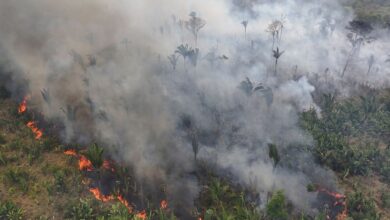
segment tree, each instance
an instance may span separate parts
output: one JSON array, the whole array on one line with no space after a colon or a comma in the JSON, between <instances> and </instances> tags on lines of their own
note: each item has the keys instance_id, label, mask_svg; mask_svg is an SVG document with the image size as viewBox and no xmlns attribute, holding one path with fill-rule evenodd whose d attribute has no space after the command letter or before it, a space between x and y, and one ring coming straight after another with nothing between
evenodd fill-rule
<instances>
[{"instance_id":1,"label":"tree","mask_svg":"<svg viewBox=\"0 0 390 220\"><path fill-rule=\"evenodd\" d=\"M274 166L275 168L280 161L280 158L276 145L272 144L268 144L269 150L269 157L272 159L274 163Z\"/></svg>"},{"instance_id":2,"label":"tree","mask_svg":"<svg viewBox=\"0 0 390 220\"><path fill-rule=\"evenodd\" d=\"M272 45L272 50L274 49L275 41L281 41L282 34L284 26L284 23L282 19L280 20L275 20L270 23L266 31L270 33L271 35L273 40Z\"/></svg>"},{"instance_id":3,"label":"tree","mask_svg":"<svg viewBox=\"0 0 390 220\"><path fill-rule=\"evenodd\" d=\"M374 39L368 35L372 32L373 28L369 23L362 21L356 20L354 20L348 23L350 24L345 28L351 32L347 34L347 37L350 42L352 46L350 53L349 53L341 75L341 77L344 77L346 71L356 52L357 53L360 49L361 45L367 42L369 43Z\"/></svg>"},{"instance_id":4,"label":"tree","mask_svg":"<svg viewBox=\"0 0 390 220\"><path fill-rule=\"evenodd\" d=\"M92 144L94 145L90 146L85 154L85 155L91 162L94 167L98 169L99 168L103 165L103 155L104 149L96 144Z\"/></svg>"},{"instance_id":5,"label":"tree","mask_svg":"<svg viewBox=\"0 0 390 220\"><path fill-rule=\"evenodd\" d=\"M183 57L183 61L184 67L185 69L186 64L185 66L186 62L186 58L189 56L189 52L190 48L187 43L186 45L181 44L180 47L179 45L175 51L175 53L177 53Z\"/></svg>"},{"instance_id":6,"label":"tree","mask_svg":"<svg viewBox=\"0 0 390 220\"><path fill-rule=\"evenodd\" d=\"M277 75L277 68L278 60L282 55L284 52L284 51L281 52L277 46L277 49L275 50L273 50L273 56L275 59L275 66L274 75Z\"/></svg>"},{"instance_id":7,"label":"tree","mask_svg":"<svg viewBox=\"0 0 390 220\"><path fill-rule=\"evenodd\" d=\"M191 12L189 16L190 16L190 20L185 22L185 27L193 34L195 41L195 47L197 47L198 33L206 24L206 22L202 19L198 17L197 16L196 12Z\"/></svg>"},{"instance_id":8,"label":"tree","mask_svg":"<svg viewBox=\"0 0 390 220\"><path fill-rule=\"evenodd\" d=\"M244 28L244 32L245 40L247 39L247 29L248 21L246 20L242 21L241 24L242 24Z\"/></svg>"},{"instance_id":9,"label":"tree","mask_svg":"<svg viewBox=\"0 0 390 220\"><path fill-rule=\"evenodd\" d=\"M172 66L173 70L175 70L177 65L178 57L176 54L173 54L167 57L170 62Z\"/></svg>"}]
</instances>

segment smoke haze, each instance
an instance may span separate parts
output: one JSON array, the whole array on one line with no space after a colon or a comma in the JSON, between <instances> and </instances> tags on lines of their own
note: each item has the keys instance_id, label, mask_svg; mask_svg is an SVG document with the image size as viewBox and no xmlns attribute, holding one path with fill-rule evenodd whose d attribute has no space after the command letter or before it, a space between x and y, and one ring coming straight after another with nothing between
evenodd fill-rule
<instances>
[{"instance_id":1,"label":"smoke haze","mask_svg":"<svg viewBox=\"0 0 390 220\"><path fill-rule=\"evenodd\" d=\"M354 45L346 38L349 31L345 28L355 15L335 1L290 0L281 2L255 0L195 0L191 1L173 0L148 0L118 1L96 0L69 1L32 0L19 1L1 0L0 5L0 60L3 74L8 73L11 79L7 85L17 98L30 93L32 106L43 114L46 120L60 121L64 126L61 136L64 142L85 144L96 141L105 145L108 152L133 168L138 179L151 191L156 190L158 184L166 184L170 201L190 208L200 189L196 178L192 173L196 171L193 149L194 141L199 147L198 160L211 162L216 168L231 173L237 184L253 188L263 197L269 192L282 188L288 198L299 208L311 213L315 195L307 192L306 185L312 182L319 182L329 187L336 187L332 173L317 165L305 149L313 145L312 138L298 126L299 112L312 108L321 111L312 98L314 92L335 92L346 96L358 90L360 85L376 88L388 88L390 84L390 63L386 63L390 44L385 30L375 30L369 35L375 39L360 46L343 72ZM168 59L181 44L199 48L199 55L184 58L176 53L177 63L173 66ZM206 22L196 37L185 27L191 12ZM275 168L267 153L270 142L278 146L283 162ZM276 19L283 20L283 28L276 41L267 30L270 23ZM248 76L254 87L261 85L257 91L251 89L248 94L238 87ZM277 47L283 52L276 65L271 51ZM248 21L246 40L244 35L243 19ZM374 57L372 70L368 71L369 58Z\"/></svg>"}]
</instances>

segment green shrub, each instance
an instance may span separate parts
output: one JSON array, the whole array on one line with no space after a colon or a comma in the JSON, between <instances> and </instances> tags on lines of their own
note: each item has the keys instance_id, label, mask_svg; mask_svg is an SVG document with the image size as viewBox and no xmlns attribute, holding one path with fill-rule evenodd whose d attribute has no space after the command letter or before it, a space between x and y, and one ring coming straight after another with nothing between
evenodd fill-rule
<instances>
[{"instance_id":1,"label":"green shrub","mask_svg":"<svg viewBox=\"0 0 390 220\"><path fill-rule=\"evenodd\" d=\"M368 219L373 220L377 219L379 220L379 215L376 210L375 201L374 199L365 197L362 192L358 191L353 193L352 193L347 196L348 200L348 208L349 216L353 218L354 219Z\"/></svg>"},{"instance_id":2,"label":"green shrub","mask_svg":"<svg viewBox=\"0 0 390 220\"><path fill-rule=\"evenodd\" d=\"M286 205L285 197L283 191L277 191L272 197L270 201L268 203L266 207L266 212L269 219L274 220L286 220L288 219L288 215Z\"/></svg>"},{"instance_id":3,"label":"green shrub","mask_svg":"<svg viewBox=\"0 0 390 220\"><path fill-rule=\"evenodd\" d=\"M91 162L94 167L98 169L99 168L103 165L103 155L104 149L96 144L92 144L84 154Z\"/></svg>"},{"instance_id":4,"label":"green shrub","mask_svg":"<svg viewBox=\"0 0 390 220\"><path fill-rule=\"evenodd\" d=\"M383 192L382 192L381 196L381 200L382 206L383 208L388 209L390 208L390 191L385 191Z\"/></svg>"},{"instance_id":5,"label":"green shrub","mask_svg":"<svg viewBox=\"0 0 390 220\"><path fill-rule=\"evenodd\" d=\"M207 185L206 190L201 193L201 202L203 206L208 208L204 215L204 220L225 219L250 220L257 220L261 219L261 215L256 209L254 205L247 202L245 196L243 192L238 192L234 191L230 185L216 178L212 178L210 182Z\"/></svg>"},{"instance_id":6,"label":"green shrub","mask_svg":"<svg viewBox=\"0 0 390 220\"><path fill-rule=\"evenodd\" d=\"M59 192L66 192L65 176L65 172L61 170L58 170L58 171L54 173L54 186L56 191Z\"/></svg>"},{"instance_id":7,"label":"green shrub","mask_svg":"<svg viewBox=\"0 0 390 220\"><path fill-rule=\"evenodd\" d=\"M22 209L17 207L14 203L8 201L3 203L1 201L0 204L0 219L15 220L19 220L23 219L23 211Z\"/></svg>"},{"instance_id":8,"label":"green shrub","mask_svg":"<svg viewBox=\"0 0 390 220\"><path fill-rule=\"evenodd\" d=\"M18 170L20 169L15 169L11 168L6 171L4 175L5 179L8 183L10 185L17 186L18 188L24 192L27 192L28 190L29 183L30 177L28 173L24 171Z\"/></svg>"},{"instance_id":9,"label":"green shrub","mask_svg":"<svg viewBox=\"0 0 390 220\"><path fill-rule=\"evenodd\" d=\"M66 211L65 212L65 217L66 219L79 220L91 220L95 219L95 216L94 211L90 204L88 200L86 200L80 199L79 201L74 204L69 205Z\"/></svg>"}]
</instances>

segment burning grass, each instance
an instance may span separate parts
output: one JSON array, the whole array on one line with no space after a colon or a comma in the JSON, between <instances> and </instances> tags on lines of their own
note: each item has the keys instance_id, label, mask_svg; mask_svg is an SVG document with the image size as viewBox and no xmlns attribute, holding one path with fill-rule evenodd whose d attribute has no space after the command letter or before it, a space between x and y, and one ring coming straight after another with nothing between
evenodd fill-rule
<instances>
[{"instance_id":1,"label":"burning grass","mask_svg":"<svg viewBox=\"0 0 390 220\"><path fill-rule=\"evenodd\" d=\"M59 145L56 141L52 141L43 135L36 122L32 120L27 125L34 134L31 138L18 139L19 133L4 136L4 144L0 143L1 148L0 161L0 172L6 184L0 186L0 195L4 198L11 198L17 202L29 216L55 216L59 218L66 216L77 219L84 218L95 218L103 216L119 216L123 219L175 219L174 211L166 199L162 198L158 203L147 207L137 206L132 194L131 186L133 180L128 176L129 170L117 165L114 161L105 159L103 149L97 145L92 145L86 150L78 151L71 149L60 152L56 151L63 148L52 146ZM268 200L266 212L257 211L256 205L250 197L250 193L234 187L229 183L214 176L206 176L203 185L203 190L197 203L197 210L191 215L195 218L204 219L271 219L275 216L301 216L297 211L291 211L288 202L281 192L276 193ZM347 219L347 215L355 218L366 217L375 219L379 214L375 211L377 202L371 199L364 194L354 193L349 193L347 197L316 186L316 191L330 197L332 202L330 207L339 211L334 215L337 220ZM33 155L42 155L41 159L46 162L41 164L34 164L38 169L29 167L31 163L26 163L29 157L38 158ZM66 157L78 162L74 169L68 165ZM111 184L107 189L105 179L109 179L113 182L120 181L119 185ZM8 132L8 125L0 125L0 131ZM11 184L16 185L10 190L2 190ZM36 199L40 200L39 205L32 205ZM49 213L47 209L38 208L43 207L51 207ZM39 187L45 187L48 189L42 191ZM70 204L68 211L64 212L65 208ZM92 197L93 200L79 199ZM0 111L0 120L4 117ZM26 111L20 113L27 114L27 104ZM16 208L22 214L22 209ZM284 155L279 155L282 159ZM54 200L55 204L50 203ZM0 212L0 216L4 213Z\"/></svg>"}]
</instances>

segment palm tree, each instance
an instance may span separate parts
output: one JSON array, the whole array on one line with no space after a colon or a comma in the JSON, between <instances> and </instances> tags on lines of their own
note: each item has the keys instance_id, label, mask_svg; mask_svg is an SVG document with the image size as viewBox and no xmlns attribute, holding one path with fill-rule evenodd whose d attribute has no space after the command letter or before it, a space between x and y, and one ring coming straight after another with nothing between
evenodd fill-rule
<instances>
[{"instance_id":1,"label":"palm tree","mask_svg":"<svg viewBox=\"0 0 390 220\"><path fill-rule=\"evenodd\" d=\"M188 55L189 59L194 66L196 67L198 58L199 56L199 50L198 48L194 49L190 48Z\"/></svg>"},{"instance_id":2,"label":"palm tree","mask_svg":"<svg viewBox=\"0 0 390 220\"><path fill-rule=\"evenodd\" d=\"M184 68L185 70L186 59L189 55L190 46L189 48L188 44L185 45L181 44L175 51L175 53L177 53L183 57L183 60Z\"/></svg>"},{"instance_id":3,"label":"palm tree","mask_svg":"<svg viewBox=\"0 0 390 220\"><path fill-rule=\"evenodd\" d=\"M178 59L178 56L175 54L173 54L167 57L171 64L174 71L176 68L177 63Z\"/></svg>"},{"instance_id":4,"label":"palm tree","mask_svg":"<svg viewBox=\"0 0 390 220\"><path fill-rule=\"evenodd\" d=\"M245 41L247 38L247 28L248 22L249 21L245 20L240 23L243 25L244 29Z\"/></svg>"},{"instance_id":5,"label":"palm tree","mask_svg":"<svg viewBox=\"0 0 390 220\"><path fill-rule=\"evenodd\" d=\"M246 80L242 81L239 86L240 89L245 92L245 94L249 96L252 95L253 89L254 87L252 81L247 77L246 76Z\"/></svg>"},{"instance_id":6,"label":"palm tree","mask_svg":"<svg viewBox=\"0 0 390 220\"><path fill-rule=\"evenodd\" d=\"M282 55L284 52L283 50L281 53L279 49L278 46L276 50L273 50L273 56L275 59L275 66L274 75L277 75L277 68L278 60Z\"/></svg>"},{"instance_id":7,"label":"palm tree","mask_svg":"<svg viewBox=\"0 0 390 220\"><path fill-rule=\"evenodd\" d=\"M88 148L87 152L84 153L84 154L91 162L94 168L98 169L102 166L104 161L103 158L104 149L96 144L94 144Z\"/></svg>"},{"instance_id":8,"label":"palm tree","mask_svg":"<svg viewBox=\"0 0 390 220\"><path fill-rule=\"evenodd\" d=\"M198 32L206 25L206 22L202 19L198 17L197 18L196 12L191 12L189 16L191 17L190 20L185 22L185 26L193 35L195 39L195 47L197 47Z\"/></svg>"},{"instance_id":9,"label":"palm tree","mask_svg":"<svg viewBox=\"0 0 390 220\"><path fill-rule=\"evenodd\" d=\"M373 28L369 23L362 21L356 20L352 20L354 21L349 22L349 25L345 28L350 31L347 36L352 46L350 53L349 53L341 75L341 77L344 77L346 71L355 54L359 52L361 45L367 42L369 43L375 39L369 36L373 29Z\"/></svg>"},{"instance_id":10,"label":"palm tree","mask_svg":"<svg viewBox=\"0 0 390 220\"><path fill-rule=\"evenodd\" d=\"M272 45L272 49L274 49L275 41L277 40L279 43L281 40L282 33L284 26L284 24L282 20L273 20L269 25L266 31L270 33L272 37L273 41Z\"/></svg>"}]
</instances>

